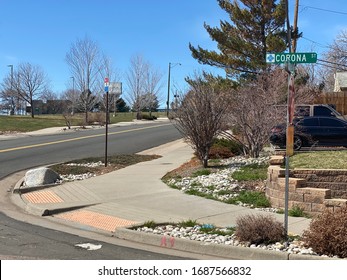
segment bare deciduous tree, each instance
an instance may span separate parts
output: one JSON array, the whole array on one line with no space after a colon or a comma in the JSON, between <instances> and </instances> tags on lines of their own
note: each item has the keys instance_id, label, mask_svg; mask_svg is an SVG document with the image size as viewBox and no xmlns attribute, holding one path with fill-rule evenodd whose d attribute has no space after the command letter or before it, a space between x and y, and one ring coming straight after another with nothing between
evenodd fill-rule
<instances>
[{"instance_id":1,"label":"bare deciduous tree","mask_svg":"<svg viewBox=\"0 0 347 280\"><path fill-rule=\"evenodd\" d=\"M270 72L264 72L260 74L253 80L233 91L230 94L233 106L229 116L231 125L238 130L239 139L243 144L245 148L244 152L252 157L258 157L263 148L269 142L269 133L274 125L286 122L287 110L288 82L288 73L279 67ZM319 93L318 87L309 81L311 77L305 68L298 68L295 84L295 103L311 103Z\"/></svg>"},{"instance_id":2,"label":"bare deciduous tree","mask_svg":"<svg viewBox=\"0 0 347 280\"><path fill-rule=\"evenodd\" d=\"M9 92L14 95L15 99L22 100L30 104L31 108L31 115L34 119L34 99L42 96L49 91L49 82L47 77L45 73L41 67L37 65L33 65L29 63L22 63L18 65L17 70L13 72L13 80L9 77L4 79L4 83L9 89L11 86L12 90ZM8 83L12 80L12 84Z\"/></svg>"},{"instance_id":3,"label":"bare deciduous tree","mask_svg":"<svg viewBox=\"0 0 347 280\"><path fill-rule=\"evenodd\" d=\"M15 99L16 95L12 85L13 85L13 81L12 76L8 75L6 76L5 76L1 85L0 98L1 96L2 102L2 108L6 108L9 111L10 115L14 115L15 112L17 108L17 102L15 102Z\"/></svg>"},{"instance_id":4,"label":"bare deciduous tree","mask_svg":"<svg viewBox=\"0 0 347 280\"><path fill-rule=\"evenodd\" d=\"M319 78L317 71L318 71L316 67L312 64L304 65L296 67L295 83L295 104L310 104L314 103L317 98L322 91L322 82Z\"/></svg>"},{"instance_id":5,"label":"bare deciduous tree","mask_svg":"<svg viewBox=\"0 0 347 280\"><path fill-rule=\"evenodd\" d=\"M260 76L254 81L252 83L239 88L230 94L234 106L233 106L229 116L232 127L237 131L237 135L239 139L243 144L245 148L244 152L252 157L258 157L264 146L269 140L269 132L274 125L280 123L285 122L286 108L284 105L286 93L286 77L277 75L276 76L277 81L282 81L271 86L271 81L276 82L274 75L270 77L266 76Z\"/></svg>"},{"instance_id":6,"label":"bare deciduous tree","mask_svg":"<svg viewBox=\"0 0 347 280\"><path fill-rule=\"evenodd\" d=\"M66 107L64 111L64 114L69 114L73 115L75 113L78 106L79 100L80 95L78 91L77 91L73 88L72 88L63 92L62 97L64 100L68 100L69 102L69 106Z\"/></svg>"},{"instance_id":7,"label":"bare deciduous tree","mask_svg":"<svg viewBox=\"0 0 347 280\"><path fill-rule=\"evenodd\" d=\"M98 81L98 90L99 94L97 94L103 97L101 99L102 105L105 109L106 107L106 97L104 81L105 77L109 78L110 83L119 82L120 80L120 76L118 72L114 67L109 57L103 55L101 62L100 78ZM121 93L117 94L110 92L108 100L108 106L109 110L113 107L115 113L116 109L115 105L120 96L120 94ZM108 122L110 122L109 118L109 114L107 114L107 118Z\"/></svg>"},{"instance_id":8,"label":"bare deciduous tree","mask_svg":"<svg viewBox=\"0 0 347 280\"><path fill-rule=\"evenodd\" d=\"M101 69L100 51L98 45L93 41L87 37L83 39L77 39L76 42L71 45L70 50L66 55L65 59L75 80L76 88L80 93L80 102L79 107L84 111L85 115L85 122L88 123L88 113L94 106L98 100L94 93L98 91L97 85L97 80L100 79L100 67Z\"/></svg>"},{"instance_id":9,"label":"bare deciduous tree","mask_svg":"<svg viewBox=\"0 0 347 280\"><path fill-rule=\"evenodd\" d=\"M201 161L204 167L208 167L209 152L215 138L226 126L226 114L229 110L231 103L229 103L225 94L225 93L220 86L213 83L209 76L205 75L195 78L195 80L190 80L191 88L185 96L179 98L180 100L178 108L173 113L175 121L174 123L179 130L190 143Z\"/></svg>"},{"instance_id":10,"label":"bare deciduous tree","mask_svg":"<svg viewBox=\"0 0 347 280\"><path fill-rule=\"evenodd\" d=\"M148 62L144 60L142 56L136 54L131 60L131 64L128 72L126 76L126 80L128 89L128 96L127 101L137 113L137 119L141 118L141 112L144 108L149 107L149 108L153 107L153 103L158 99L162 85L160 84L162 76L160 72L152 67ZM143 98L146 96L151 98Z\"/></svg>"},{"instance_id":11,"label":"bare deciduous tree","mask_svg":"<svg viewBox=\"0 0 347 280\"><path fill-rule=\"evenodd\" d=\"M324 65L321 69L321 75L320 75L325 87L324 88L325 91L332 92L334 89L335 80L334 76L336 72L343 72L347 71L347 30L342 30L337 36L333 43L331 45L328 51L323 55Z\"/></svg>"}]
</instances>

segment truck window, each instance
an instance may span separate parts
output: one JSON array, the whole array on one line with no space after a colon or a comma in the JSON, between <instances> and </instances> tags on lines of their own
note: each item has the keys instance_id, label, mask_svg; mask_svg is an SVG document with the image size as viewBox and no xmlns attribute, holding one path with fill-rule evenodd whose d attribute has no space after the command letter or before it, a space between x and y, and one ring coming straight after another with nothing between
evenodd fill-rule
<instances>
[{"instance_id":1,"label":"truck window","mask_svg":"<svg viewBox=\"0 0 347 280\"><path fill-rule=\"evenodd\" d=\"M314 116L325 116L332 117L336 115L332 114L332 110L329 109L329 108L322 106L315 106L314 109Z\"/></svg>"},{"instance_id":2,"label":"truck window","mask_svg":"<svg viewBox=\"0 0 347 280\"><path fill-rule=\"evenodd\" d=\"M310 116L310 107L308 106L296 106L295 109L295 116L300 117L305 117Z\"/></svg>"}]
</instances>

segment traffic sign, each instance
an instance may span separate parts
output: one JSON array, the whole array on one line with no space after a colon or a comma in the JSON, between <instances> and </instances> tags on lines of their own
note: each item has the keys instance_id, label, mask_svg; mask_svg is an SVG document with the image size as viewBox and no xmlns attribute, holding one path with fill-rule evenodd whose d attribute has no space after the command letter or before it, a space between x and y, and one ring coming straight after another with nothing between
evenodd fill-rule
<instances>
[{"instance_id":1,"label":"traffic sign","mask_svg":"<svg viewBox=\"0 0 347 280\"><path fill-rule=\"evenodd\" d=\"M110 85L109 79L110 78L106 77L105 76L104 81L105 89L104 87L105 92L107 92L108 94L109 90L109 83Z\"/></svg>"},{"instance_id":2,"label":"traffic sign","mask_svg":"<svg viewBox=\"0 0 347 280\"><path fill-rule=\"evenodd\" d=\"M266 63L272 63L276 64L291 63L295 64L302 63L316 63L317 61L317 53L267 53L266 56Z\"/></svg>"}]
</instances>

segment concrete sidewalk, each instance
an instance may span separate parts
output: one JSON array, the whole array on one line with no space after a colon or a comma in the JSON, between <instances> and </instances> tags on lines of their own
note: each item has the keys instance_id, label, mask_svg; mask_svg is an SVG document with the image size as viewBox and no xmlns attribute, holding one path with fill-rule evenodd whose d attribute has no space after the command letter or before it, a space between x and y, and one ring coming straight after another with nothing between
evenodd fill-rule
<instances>
[{"instance_id":1,"label":"concrete sidewalk","mask_svg":"<svg viewBox=\"0 0 347 280\"><path fill-rule=\"evenodd\" d=\"M110 173L85 180L72 182L24 193L20 191L20 181L16 187L13 196L14 201L33 214L42 215L50 215L63 222L82 228L115 232L128 226L139 224L152 220L159 223L184 221L190 219L202 223L213 224L218 227L234 226L238 217L247 214L261 214L272 215L283 223L284 216L280 214L269 213L234 205L227 204L195 196L185 194L169 187L160 180L166 173L178 167L185 162L191 159L193 152L191 148L181 140L180 140L143 152L147 154L157 154L163 157L147 162L143 162ZM300 234L309 226L310 220L305 218L299 218L289 217L289 233Z\"/></svg>"}]
</instances>

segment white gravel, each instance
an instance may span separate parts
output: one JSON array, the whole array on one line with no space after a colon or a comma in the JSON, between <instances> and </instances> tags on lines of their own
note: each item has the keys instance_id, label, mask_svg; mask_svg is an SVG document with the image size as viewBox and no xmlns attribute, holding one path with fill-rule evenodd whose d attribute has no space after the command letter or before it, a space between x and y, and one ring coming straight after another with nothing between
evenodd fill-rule
<instances>
[{"instance_id":1,"label":"white gravel","mask_svg":"<svg viewBox=\"0 0 347 280\"><path fill-rule=\"evenodd\" d=\"M159 225L154 228L144 227L140 227L135 230L146 233L151 234L164 235L172 237L179 238L201 242L205 244L218 244L243 247L256 248L264 250L268 250L285 252L294 254L305 255L313 255L317 256L318 254L315 253L312 248L307 248L302 241L297 240L293 240L286 242L277 242L273 244L265 245L267 244L254 245L256 244L245 243L239 242L232 233L224 235L212 234L205 233L200 231L203 226L211 227L211 225L197 225L193 227L180 227L176 225L168 224L166 225ZM228 233L230 229L222 228L218 230Z\"/></svg>"},{"instance_id":2,"label":"white gravel","mask_svg":"<svg viewBox=\"0 0 347 280\"><path fill-rule=\"evenodd\" d=\"M87 173L86 173L75 175L74 174L60 175L61 181L60 179L58 183L75 181L80 180L84 180L93 177L97 176L95 175L97 174L89 172ZM82 163L69 163L65 165L70 166L74 166L93 167L97 167L102 166L105 164L103 162L99 161L98 162Z\"/></svg>"},{"instance_id":3,"label":"white gravel","mask_svg":"<svg viewBox=\"0 0 347 280\"><path fill-rule=\"evenodd\" d=\"M232 178L231 175L242 167L248 165L254 164L263 165L268 163L269 156L265 156L257 158L246 158L242 156L238 156L229 159L221 160L220 165L226 167L214 173L207 175L203 175L195 177L185 177L181 179L171 179L166 183L184 192L191 192L193 191L212 196L213 198L222 202L225 202L230 199L239 195L240 191L247 189L245 185ZM255 208L261 211L273 212L277 212L278 208ZM255 191L265 191L265 182L254 188ZM254 206L239 202L240 207L241 206L254 208Z\"/></svg>"}]
</instances>

